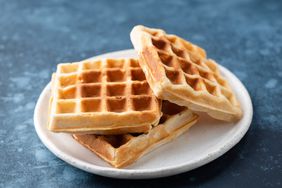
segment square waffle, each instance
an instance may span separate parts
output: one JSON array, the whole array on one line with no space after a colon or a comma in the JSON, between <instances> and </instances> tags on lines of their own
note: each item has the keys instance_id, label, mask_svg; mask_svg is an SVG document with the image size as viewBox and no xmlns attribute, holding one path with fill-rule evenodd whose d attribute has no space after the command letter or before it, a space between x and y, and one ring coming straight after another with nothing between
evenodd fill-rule
<instances>
[{"instance_id":1,"label":"square waffle","mask_svg":"<svg viewBox=\"0 0 282 188\"><path fill-rule=\"evenodd\" d=\"M155 95L159 98L170 101L182 106L186 106L192 110L206 112L214 118L227 121L233 121L241 118L242 113L239 102L237 100L227 81L221 75L217 64L212 59L207 59L205 51L199 47L175 35L166 34L165 31L158 29L153 29L142 26L135 26L131 32L131 40L135 49L138 53L139 58L139 62L145 74L149 84Z\"/></svg>"},{"instance_id":2,"label":"square waffle","mask_svg":"<svg viewBox=\"0 0 282 188\"><path fill-rule=\"evenodd\" d=\"M58 65L57 70L52 79L52 96L50 102L50 112L48 128L52 131L57 132L85 133L106 134L119 134L131 132L148 132L153 124L157 124L161 116L160 106L160 102L153 94L145 78L145 76L136 59L102 59L100 60L89 60L76 63L66 63Z\"/></svg>"},{"instance_id":3,"label":"square waffle","mask_svg":"<svg viewBox=\"0 0 282 188\"><path fill-rule=\"evenodd\" d=\"M106 135L84 134L86 135L76 134L73 135L74 139L87 148L93 152L113 166L117 168L123 167L128 165L132 163L142 156L156 148L168 142L177 137L189 129L193 125L197 122L199 116L193 113L185 107L182 107L167 101L163 101L162 111L163 115L158 126L153 127L147 134L138 134Z\"/></svg>"}]
</instances>

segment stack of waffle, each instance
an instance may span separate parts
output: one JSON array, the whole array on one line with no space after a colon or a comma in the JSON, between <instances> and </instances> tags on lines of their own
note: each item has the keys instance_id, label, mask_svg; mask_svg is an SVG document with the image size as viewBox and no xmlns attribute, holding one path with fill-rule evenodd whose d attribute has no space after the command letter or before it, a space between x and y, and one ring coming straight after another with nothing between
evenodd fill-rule
<instances>
[{"instance_id":1,"label":"stack of waffle","mask_svg":"<svg viewBox=\"0 0 282 188\"><path fill-rule=\"evenodd\" d=\"M133 45L138 54L138 59L125 58L88 60L80 62L59 64L56 73L53 74L51 83L52 87L49 109L49 116L48 129L54 132L60 132L71 133L74 139L112 165L118 168L129 165L148 152L159 146L168 142L182 134L198 121L198 116L195 112L200 111L205 112L213 118L226 121L235 121L241 118L242 113L238 102L228 83L220 73L217 65L213 60L207 59L205 51L199 47L177 36L167 34L162 30L149 28L142 26L135 26L130 35Z\"/></svg>"}]
</instances>

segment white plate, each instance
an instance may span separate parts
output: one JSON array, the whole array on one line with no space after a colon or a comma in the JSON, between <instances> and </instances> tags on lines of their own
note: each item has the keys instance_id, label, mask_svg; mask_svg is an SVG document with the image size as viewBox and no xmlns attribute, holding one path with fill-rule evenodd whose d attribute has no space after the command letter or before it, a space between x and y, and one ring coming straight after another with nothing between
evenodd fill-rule
<instances>
[{"instance_id":1,"label":"white plate","mask_svg":"<svg viewBox=\"0 0 282 188\"><path fill-rule=\"evenodd\" d=\"M34 115L34 122L36 131L39 137L46 147L58 157L70 164L85 171L96 174L109 177L129 179L153 178L173 175L191 170L201 166L217 158L222 155L238 143L247 131L251 123L253 112L251 100L249 95L243 84L229 71L221 65L220 69L222 73L227 79L234 90L241 104L244 115L242 119L236 123L228 123L214 120L203 114L202 115L199 122L188 131L184 135L146 155L130 166L124 169L117 169L113 168L94 154L76 142L70 135L62 133L53 133L47 130L48 109L48 105L50 94L50 84L48 84L42 92L36 104ZM125 50L106 54L97 57L136 57L134 50Z\"/></svg>"}]
</instances>

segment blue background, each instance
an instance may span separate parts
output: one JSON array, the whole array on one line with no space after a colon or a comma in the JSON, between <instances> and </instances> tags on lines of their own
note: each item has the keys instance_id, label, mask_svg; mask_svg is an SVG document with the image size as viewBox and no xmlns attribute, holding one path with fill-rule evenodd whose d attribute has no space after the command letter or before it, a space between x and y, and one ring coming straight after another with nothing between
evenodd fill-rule
<instances>
[{"instance_id":1,"label":"blue background","mask_svg":"<svg viewBox=\"0 0 282 188\"><path fill-rule=\"evenodd\" d=\"M68 187L87 186L106 187L115 185L122 187L148 187L155 186L170 187L174 186L185 187L189 186L210 187L281 187L282 167L282 109L281 88L282 75L282 1L265 1L261 0L231 1L222 0L216 1L148 1L67 1L62 0L40 1L32 0L28 1L0 0L0 152L0 187ZM151 180L120 180L101 177L84 172L69 165L54 156L40 141L35 132L33 122L33 114L35 103L43 87L49 82L51 73L55 71L56 65L61 62L77 61L100 54L113 51L132 48L129 36L129 32L135 24L143 24L147 26L163 28L169 33L173 33L183 37L203 47L207 51L209 56L235 73L246 86L252 98L254 107L254 117L250 130L240 143L223 156L211 163L200 168L177 176Z\"/></svg>"}]
</instances>

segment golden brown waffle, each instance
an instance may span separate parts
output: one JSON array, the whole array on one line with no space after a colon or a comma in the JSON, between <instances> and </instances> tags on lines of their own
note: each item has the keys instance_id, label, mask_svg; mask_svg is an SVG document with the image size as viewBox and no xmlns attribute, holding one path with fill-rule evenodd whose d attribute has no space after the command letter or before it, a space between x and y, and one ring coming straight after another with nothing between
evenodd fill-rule
<instances>
[{"instance_id":1,"label":"golden brown waffle","mask_svg":"<svg viewBox=\"0 0 282 188\"><path fill-rule=\"evenodd\" d=\"M102 136L91 134L80 135L74 134L73 136L77 141L90 150L115 167L118 168L126 166L132 163L145 154L177 137L183 133L198 121L198 116L186 108L177 105L164 100L162 109L163 115L159 124L153 128L146 134L132 135L134 134L112 135Z\"/></svg>"},{"instance_id":2,"label":"golden brown waffle","mask_svg":"<svg viewBox=\"0 0 282 188\"><path fill-rule=\"evenodd\" d=\"M131 40L135 49L138 53L139 58L139 62L154 93L158 97L162 99L167 100L182 106L186 106L192 110L206 112L211 116L217 119L231 121L239 119L242 114L239 104L227 81L221 76L218 66L213 60L207 59L205 51L199 47L175 35L166 34L165 31L158 29L153 29L142 26L135 26L131 32Z\"/></svg>"},{"instance_id":3,"label":"golden brown waffle","mask_svg":"<svg viewBox=\"0 0 282 188\"><path fill-rule=\"evenodd\" d=\"M153 124L157 124L161 116L159 100L154 96L145 78L144 74L139 66L138 61L134 59L103 59L99 60L92 60L75 63L71 63L59 64L55 75L52 81L52 92L49 123L49 130L57 132L88 133L103 134L118 134L130 132L148 132Z\"/></svg>"}]
</instances>

